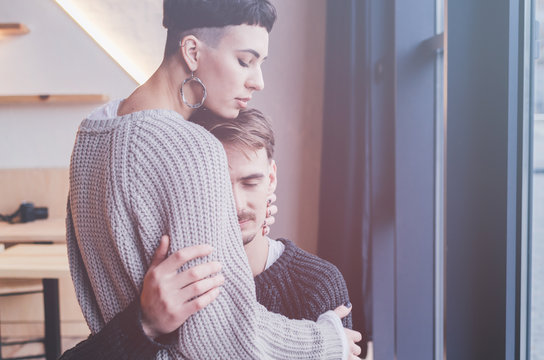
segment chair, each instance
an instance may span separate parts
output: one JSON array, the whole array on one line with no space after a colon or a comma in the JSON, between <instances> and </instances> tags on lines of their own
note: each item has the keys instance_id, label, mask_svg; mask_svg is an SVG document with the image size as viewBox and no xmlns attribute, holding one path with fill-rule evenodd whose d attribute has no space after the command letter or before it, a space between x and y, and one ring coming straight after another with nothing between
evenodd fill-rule
<instances>
[{"instance_id":1,"label":"chair","mask_svg":"<svg viewBox=\"0 0 544 360\"><path fill-rule=\"evenodd\" d=\"M38 293L43 293L43 285L41 279L0 279L0 298L4 297L21 296ZM4 341L1 332L1 312L0 315L0 360L17 360L30 359L43 358L45 357L45 353L34 355L28 355L16 357L3 357L2 350L8 347L23 345L31 343L42 343L45 345L45 337L26 340L16 341ZM3 251L3 244L0 244L0 251Z\"/></svg>"}]
</instances>

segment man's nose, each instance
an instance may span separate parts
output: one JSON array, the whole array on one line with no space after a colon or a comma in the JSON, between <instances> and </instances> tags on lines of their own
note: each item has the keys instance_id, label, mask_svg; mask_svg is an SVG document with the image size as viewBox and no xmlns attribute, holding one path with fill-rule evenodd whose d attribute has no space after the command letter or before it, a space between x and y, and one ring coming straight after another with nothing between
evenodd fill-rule
<instances>
[{"instance_id":1,"label":"man's nose","mask_svg":"<svg viewBox=\"0 0 544 360\"><path fill-rule=\"evenodd\" d=\"M233 194L237 211L238 213L244 206L243 200L244 202L244 200L242 192L239 191L233 187Z\"/></svg>"}]
</instances>

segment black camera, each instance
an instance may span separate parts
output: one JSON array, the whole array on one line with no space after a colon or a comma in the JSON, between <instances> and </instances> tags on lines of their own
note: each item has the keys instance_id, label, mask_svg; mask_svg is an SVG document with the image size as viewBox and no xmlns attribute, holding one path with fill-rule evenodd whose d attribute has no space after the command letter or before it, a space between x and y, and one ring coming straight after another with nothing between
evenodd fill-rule
<instances>
[{"instance_id":1,"label":"black camera","mask_svg":"<svg viewBox=\"0 0 544 360\"><path fill-rule=\"evenodd\" d=\"M6 221L10 223L17 223L15 222L25 223L41 219L48 219L48 207L34 207L34 203L26 202L22 203L17 211L11 215L6 216L0 215L0 220ZM17 217L20 221L14 221Z\"/></svg>"},{"instance_id":2,"label":"black camera","mask_svg":"<svg viewBox=\"0 0 544 360\"><path fill-rule=\"evenodd\" d=\"M34 207L34 203L22 203L19 208L20 214L20 222L25 223L41 219L48 219L48 207Z\"/></svg>"}]
</instances>

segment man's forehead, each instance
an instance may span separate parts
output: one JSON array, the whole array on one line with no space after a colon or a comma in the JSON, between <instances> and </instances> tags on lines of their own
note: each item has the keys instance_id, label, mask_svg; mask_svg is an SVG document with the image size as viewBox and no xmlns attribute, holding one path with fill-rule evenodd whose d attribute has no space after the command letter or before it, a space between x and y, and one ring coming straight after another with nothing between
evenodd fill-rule
<instances>
[{"instance_id":1,"label":"man's forehead","mask_svg":"<svg viewBox=\"0 0 544 360\"><path fill-rule=\"evenodd\" d=\"M245 178L255 174L261 174L264 176L268 171L270 162L268 159L266 151L264 148L258 149L241 148L236 146L224 146L227 154L230 174L235 176L237 180Z\"/></svg>"},{"instance_id":2,"label":"man's forehead","mask_svg":"<svg viewBox=\"0 0 544 360\"><path fill-rule=\"evenodd\" d=\"M258 148L251 147L244 144L230 143L223 143L226 152L230 155L235 155L238 157L243 157L249 162L256 162L260 161L264 158L268 159L266 150L264 147Z\"/></svg>"}]
</instances>

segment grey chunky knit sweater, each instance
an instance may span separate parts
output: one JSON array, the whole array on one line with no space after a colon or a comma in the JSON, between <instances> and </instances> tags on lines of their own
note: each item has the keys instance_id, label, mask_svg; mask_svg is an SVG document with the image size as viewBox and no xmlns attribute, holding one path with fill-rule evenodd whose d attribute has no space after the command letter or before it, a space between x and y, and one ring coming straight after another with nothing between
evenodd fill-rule
<instances>
[{"instance_id":1,"label":"grey chunky knit sweater","mask_svg":"<svg viewBox=\"0 0 544 360\"><path fill-rule=\"evenodd\" d=\"M256 301L254 284L243 248L233 199L226 158L222 145L202 127L186 121L176 112L165 110L148 110L108 119L85 119L80 126L71 159L67 225L67 241L71 272L79 303L92 333L96 333L109 321L139 296L143 279L161 235L171 235L171 251L199 243L208 243L216 249L210 258L190 262L185 268L211 259L221 261L226 282L219 297L205 309L190 317L179 330L179 347L175 350L161 350L156 359L338 359L346 356L346 342L337 335L339 320L332 312L324 314L317 322L289 320L281 315L270 313Z\"/></svg>"}]
</instances>

